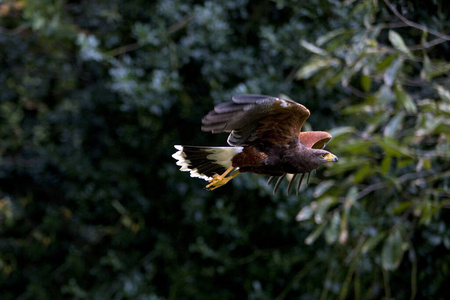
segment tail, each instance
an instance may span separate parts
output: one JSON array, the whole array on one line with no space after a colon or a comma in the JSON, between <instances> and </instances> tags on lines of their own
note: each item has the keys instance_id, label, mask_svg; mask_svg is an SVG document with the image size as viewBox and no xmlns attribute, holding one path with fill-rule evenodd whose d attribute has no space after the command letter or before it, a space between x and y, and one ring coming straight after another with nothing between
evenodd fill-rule
<instances>
[{"instance_id":1,"label":"tail","mask_svg":"<svg viewBox=\"0 0 450 300\"><path fill-rule=\"evenodd\" d=\"M215 174L222 174L232 166L232 158L238 153L242 152L243 147L213 147L189 146L175 145L175 147L178 151L171 156L177 160L177 165L181 166L180 171L190 171L191 177L198 177L208 181L212 180Z\"/></svg>"}]
</instances>

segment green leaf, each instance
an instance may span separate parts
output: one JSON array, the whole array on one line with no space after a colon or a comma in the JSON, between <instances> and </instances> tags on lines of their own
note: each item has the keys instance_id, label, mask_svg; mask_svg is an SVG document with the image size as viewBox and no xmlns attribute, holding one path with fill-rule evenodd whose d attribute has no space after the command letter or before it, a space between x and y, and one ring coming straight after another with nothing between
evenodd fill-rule
<instances>
[{"instance_id":1,"label":"green leaf","mask_svg":"<svg viewBox=\"0 0 450 300\"><path fill-rule=\"evenodd\" d=\"M388 155L384 157L381 163L381 171L383 175L386 175L389 171L391 167L392 158L393 157Z\"/></svg>"},{"instance_id":2,"label":"green leaf","mask_svg":"<svg viewBox=\"0 0 450 300\"><path fill-rule=\"evenodd\" d=\"M382 72L386 69L391 65L393 60L397 58L398 56L397 54L394 54L386 56L384 59L383 59L377 64L376 69L378 72Z\"/></svg>"},{"instance_id":3,"label":"green leaf","mask_svg":"<svg viewBox=\"0 0 450 300\"><path fill-rule=\"evenodd\" d=\"M403 244L404 243L401 232L398 228L394 228L389 234L383 246L381 255L381 259L382 265L384 269L392 271L398 268L399 264L400 264L405 250Z\"/></svg>"},{"instance_id":4,"label":"green leaf","mask_svg":"<svg viewBox=\"0 0 450 300\"><path fill-rule=\"evenodd\" d=\"M362 247L361 250L363 254L369 252L374 248L386 237L387 233L385 232L381 232L377 234L376 235L369 238L364 242Z\"/></svg>"},{"instance_id":5,"label":"green leaf","mask_svg":"<svg viewBox=\"0 0 450 300\"><path fill-rule=\"evenodd\" d=\"M369 92L371 89L371 87L372 85L370 76L363 74L361 77L361 86L365 92Z\"/></svg>"},{"instance_id":6,"label":"green leaf","mask_svg":"<svg viewBox=\"0 0 450 300\"><path fill-rule=\"evenodd\" d=\"M413 114L417 113L417 107L414 101L409 94L404 91L400 86L401 85L396 85L395 87L395 91L394 91L398 102L406 111Z\"/></svg>"},{"instance_id":7,"label":"green leaf","mask_svg":"<svg viewBox=\"0 0 450 300\"><path fill-rule=\"evenodd\" d=\"M391 137L386 136L382 138L378 136L374 137L378 143L383 149L386 153L387 155L391 155L395 157L407 157L412 158L412 155L408 148L405 146L400 145L397 140Z\"/></svg>"},{"instance_id":8,"label":"green leaf","mask_svg":"<svg viewBox=\"0 0 450 300\"><path fill-rule=\"evenodd\" d=\"M446 61L431 60L427 55L424 55L423 63L423 67L420 74L420 78L426 80L432 80L432 79L443 75L448 73L450 70L450 62Z\"/></svg>"},{"instance_id":9,"label":"green leaf","mask_svg":"<svg viewBox=\"0 0 450 300\"><path fill-rule=\"evenodd\" d=\"M368 163L366 163L355 173L353 181L355 182L353 183L359 183L361 182L373 173L373 167Z\"/></svg>"},{"instance_id":10,"label":"green leaf","mask_svg":"<svg viewBox=\"0 0 450 300\"><path fill-rule=\"evenodd\" d=\"M426 224L428 225L431 221L432 217L444 206L444 203L438 203L430 201L430 199L425 199L427 200L423 201L419 211L420 215L419 224Z\"/></svg>"},{"instance_id":11,"label":"green leaf","mask_svg":"<svg viewBox=\"0 0 450 300\"><path fill-rule=\"evenodd\" d=\"M401 36L396 32L392 30L390 30L388 36L389 40L394 47L395 48L401 52L409 56L413 56L412 55L410 51L403 40Z\"/></svg>"},{"instance_id":12,"label":"green leaf","mask_svg":"<svg viewBox=\"0 0 450 300\"><path fill-rule=\"evenodd\" d=\"M400 214L410 207L411 207L413 203L410 199L410 201L406 201L402 202L395 207L392 211L393 214Z\"/></svg>"}]
</instances>

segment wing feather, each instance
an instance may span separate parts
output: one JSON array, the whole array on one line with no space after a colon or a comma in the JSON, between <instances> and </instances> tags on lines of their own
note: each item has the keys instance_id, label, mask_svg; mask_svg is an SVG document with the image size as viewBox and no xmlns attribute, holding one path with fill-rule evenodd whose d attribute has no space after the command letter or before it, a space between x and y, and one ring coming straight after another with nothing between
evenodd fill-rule
<instances>
[{"instance_id":1,"label":"wing feather","mask_svg":"<svg viewBox=\"0 0 450 300\"><path fill-rule=\"evenodd\" d=\"M307 132L300 132L299 137L301 142L306 146L310 148L319 149L323 149L327 143L331 140L332 136L327 132L321 131L309 131Z\"/></svg>"},{"instance_id":2,"label":"wing feather","mask_svg":"<svg viewBox=\"0 0 450 300\"><path fill-rule=\"evenodd\" d=\"M309 116L309 110L300 104L290 100L269 96L251 94L247 95L242 95L233 97L231 102L220 104L204 117L202 121L203 125L201 130L215 133L224 132L231 132L227 142L233 146L247 145L251 143L269 143L286 144L294 139L298 138L302 127L305 121Z\"/></svg>"}]
</instances>

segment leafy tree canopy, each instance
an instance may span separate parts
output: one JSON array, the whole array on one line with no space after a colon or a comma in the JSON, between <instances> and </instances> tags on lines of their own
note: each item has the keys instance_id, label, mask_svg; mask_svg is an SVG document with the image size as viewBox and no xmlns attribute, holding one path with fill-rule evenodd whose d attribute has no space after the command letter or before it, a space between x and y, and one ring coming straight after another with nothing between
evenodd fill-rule
<instances>
[{"instance_id":1,"label":"leafy tree canopy","mask_svg":"<svg viewBox=\"0 0 450 300\"><path fill-rule=\"evenodd\" d=\"M450 4L443 0L424 1L242 0L195 1L191 0L120 1L0 0L0 139L0 287L3 299L320 299L375 298L416 299L443 299L450 272L450 35ZM233 183L210 193L202 189L205 183L179 171L171 156L174 144L225 145L226 136L200 132L200 118L216 104L231 100L231 96L244 93L284 95L305 105L312 113L306 125L307 129L328 130L334 137L327 147L340 158L339 163L320 169L298 195L272 194L263 177L250 174L238 176Z\"/></svg>"}]
</instances>

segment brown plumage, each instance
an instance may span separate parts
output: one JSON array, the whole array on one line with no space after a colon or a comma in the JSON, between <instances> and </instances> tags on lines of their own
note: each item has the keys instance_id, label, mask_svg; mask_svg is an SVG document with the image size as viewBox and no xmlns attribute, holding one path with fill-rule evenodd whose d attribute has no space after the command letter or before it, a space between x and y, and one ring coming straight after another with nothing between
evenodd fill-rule
<instances>
[{"instance_id":1,"label":"brown plumage","mask_svg":"<svg viewBox=\"0 0 450 300\"><path fill-rule=\"evenodd\" d=\"M322 149L331 138L330 133L319 131L301 132L301 128L310 114L309 110L302 105L293 101L269 96L249 94L232 97L232 102L223 103L218 105L202 119L202 130L215 133L230 132L228 143L231 147L215 147L175 146L179 151L173 155L182 171L190 171L192 177L199 177L209 181L207 188L212 190L225 184L239 173L248 172L270 176L268 183L270 184L276 175L281 177L274 186L274 194L285 174L295 174L288 186L288 193L297 174L302 174L297 187L297 194L305 173L309 173L328 161L338 161L337 157L329 152Z\"/></svg>"}]
</instances>

